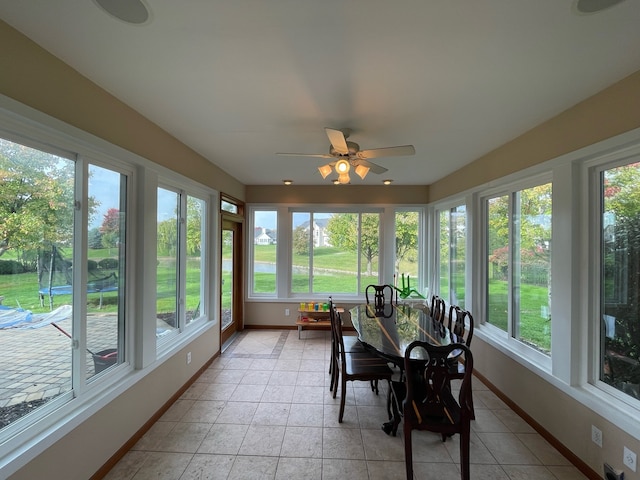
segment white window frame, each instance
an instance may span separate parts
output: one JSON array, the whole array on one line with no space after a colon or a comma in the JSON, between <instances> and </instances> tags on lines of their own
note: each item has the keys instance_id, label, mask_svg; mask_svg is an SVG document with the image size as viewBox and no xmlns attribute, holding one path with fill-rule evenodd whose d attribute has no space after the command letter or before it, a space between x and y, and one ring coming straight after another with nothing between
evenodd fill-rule
<instances>
[{"instance_id":1,"label":"white window frame","mask_svg":"<svg viewBox=\"0 0 640 480\"><path fill-rule=\"evenodd\" d=\"M76 168L84 168L89 163L127 174L127 240L126 244L127 272L125 292L125 362L87 380L76 389L63 394L3 429L0 440L4 454L0 462L0 471L10 475L51 446L104 406L127 390L131 384L142 380L158 363L169 357L208 328L212 328L219 323L218 305L219 291L213 291L212 286L219 286L219 242L215 241L219 234L218 221L219 192L207 187L133 153L0 94L0 128L3 138L77 161ZM184 333L160 351L156 347L155 324L155 249L145 248L150 241L155 246L156 210L156 190L160 174L168 184L181 186L188 193L207 201L205 260L206 270L203 275L205 283L201 318L190 323ZM87 241L86 222L87 214L83 213L84 223L76 222L74 229L81 229L85 231L77 234L79 248L74 249L75 260L86 257ZM77 178L85 192L87 178ZM84 352L84 345L80 342L75 350ZM74 298L85 297L74 292ZM80 208L87 209L84 201ZM81 314L76 310L74 318Z\"/></svg>"},{"instance_id":2,"label":"white window frame","mask_svg":"<svg viewBox=\"0 0 640 480\"><path fill-rule=\"evenodd\" d=\"M450 213L451 209L465 206L465 258L467 259L465 267L465 309L470 310L471 300L472 296L470 275L473 256L473 249L471 248L470 235L472 231L470 219L470 197L464 197L455 197L442 202L435 203L432 207L433 235L431 236L432 248L431 250L432 254L431 265L433 266L429 286L430 297L435 294L444 299L448 306L450 303L450 292L447 292L446 298L442 297L443 292L439 291L440 283L438 277L438 273L440 270L440 260L441 258L439 244L440 226L440 213L444 211Z\"/></svg>"},{"instance_id":3,"label":"white window frame","mask_svg":"<svg viewBox=\"0 0 640 480\"><path fill-rule=\"evenodd\" d=\"M264 211L275 211L277 215L278 238L277 242L276 287L276 294L258 294L253 291L253 249L250 241L247 242L246 253L247 257L246 276L246 302L274 302L305 299L325 299L326 295L322 293L291 293L292 216L294 212L311 213L380 213L380 238L379 281L392 282L395 266L395 247L391 248L392 252L385 255L385 245L395 246L395 213L402 211L417 211L419 215L419 260L421 264L420 285L416 288L423 292L426 285L427 269L425 264L426 254L426 209L424 205L405 204L383 205L363 205L299 204L295 205L273 204L248 204L247 211L248 231L252 232L255 227L255 212ZM364 298L364 293L359 294L341 294L333 295L334 299L344 302L361 302Z\"/></svg>"}]
</instances>

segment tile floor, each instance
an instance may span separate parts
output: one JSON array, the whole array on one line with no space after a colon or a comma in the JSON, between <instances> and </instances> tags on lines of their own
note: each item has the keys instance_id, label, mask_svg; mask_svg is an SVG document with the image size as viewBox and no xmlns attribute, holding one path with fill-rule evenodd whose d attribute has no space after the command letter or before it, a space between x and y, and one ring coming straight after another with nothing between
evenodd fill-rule
<instances>
[{"instance_id":1,"label":"tile floor","mask_svg":"<svg viewBox=\"0 0 640 480\"><path fill-rule=\"evenodd\" d=\"M233 342L107 475L107 480L284 479L291 480L314 479L405 479L402 432L396 438L385 435L380 426L386 419L386 389L376 396L365 382L349 382L344 423L338 424L339 397L334 400L328 390L329 379L327 369L330 344L327 331L304 331L300 341L296 330L278 331L249 330L240 334ZM573 480L586 478L527 424L482 384L477 380L473 383L476 419L472 424L471 475L474 480ZM421 480L458 479L458 436L443 442L436 433L414 432L414 478Z\"/></svg>"}]
</instances>

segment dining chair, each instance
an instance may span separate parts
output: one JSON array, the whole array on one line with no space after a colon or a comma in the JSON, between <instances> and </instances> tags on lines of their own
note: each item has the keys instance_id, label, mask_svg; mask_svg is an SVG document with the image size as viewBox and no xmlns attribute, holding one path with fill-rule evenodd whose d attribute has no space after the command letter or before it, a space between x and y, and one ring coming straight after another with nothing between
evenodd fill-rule
<instances>
[{"instance_id":1,"label":"dining chair","mask_svg":"<svg viewBox=\"0 0 640 480\"><path fill-rule=\"evenodd\" d=\"M332 325L332 332L335 337L336 353L336 359L334 365L335 376L332 376L333 390L333 398L336 398L338 387L338 379L340 380L341 392L339 418L339 423L342 423L344 414L346 395L346 387L348 381L367 381L371 383L371 389L378 393L378 380L385 380L390 382L393 372L385 360L378 356L367 351L346 353L344 338L342 328L342 322L340 314L335 312L335 321Z\"/></svg>"},{"instance_id":2,"label":"dining chair","mask_svg":"<svg viewBox=\"0 0 640 480\"><path fill-rule=\"evenodd\" d=\"M455 337L455 341L465 343L469 348L473 337L474 325L474 319L470 312L462 309L458 306L451 306L449 310L448 325L449 330Z\"/></svg>"},{"instance_id":3,"label":"dining chair","mask_svg":"<svg viewBox=\"0 0 640 480\"><path fill-rule=\"evenodd\" d=\"M329 308L331 331L331 355L329 365L329 374L331 375L330 388L331 392L337 384L339 375L338 367L336 365L339 360L336 339L334 332L334 324L338 319L338 315L336 311L331 297L329 297ZM357 336L350 335L343 336L343 338L345 353L363 353L366 351L364 345L359 340Z\"/></svg>"},{"instance_id":4,"label":"dining chair","mask_svg":"<svg viewBox=\"0 0 640 480\"><path fill-rule=\"evenodd\" d=\"M373 303L376 308L382 308L385 304L389 304L393 302L393 295L394 291L392 286L387 284L381 285L377 285L371 284L366 287L365 292L365 296L367 304ZM370 301L370 292L374 293L373 294L373 302Z\"/></svg>"},{"instance_id":5,"label":"dining chair","mask_svg":"<svg viewBox=\"0 0 640 480\"><path fill-rule=\"evenodd\" d=\"M474 319L470 312L462 309L458 306L452 306L449 311L449 324L448 326L453 342L463 343L468 347L470 347L474 329ZM452 378L461 379L464 377L466 367L464 358L459 358L451 362L452 374ZM471 403L472 419L475 419L475 412Z\"/></svg>"},{"instance_id":6,"label":"dining chair","mask_svg":"<svg viewBox=\"0 0 640 480\"><path fill-rule=\"evenodd\" d=\"M431 317L435 320L440 321L438 322L444 323L445 319L446 311L445 300L436 295L433 295L431 300L430 313Z\"/></svg>"},{"instance_id":7,"label":"dining chair","mask_svg":"<svg viewBox=\"0 0 640 480\"><path fill-rule=\"evenodd\" d=\"M454 343L443 346L435 346L426 342L414 341L405 350L406 396L403 407L405 458L407 480L413 479L412 433L415 430L424 430L439 433L444 441L455 434L459 434L461 480L470 480L469 458L470 450L470 425L473 410L471 381L473 366L473 357L467 345ZM451 358L465 357L465 368L457 400L451 390Z\"/></svg>"}]
</instances>

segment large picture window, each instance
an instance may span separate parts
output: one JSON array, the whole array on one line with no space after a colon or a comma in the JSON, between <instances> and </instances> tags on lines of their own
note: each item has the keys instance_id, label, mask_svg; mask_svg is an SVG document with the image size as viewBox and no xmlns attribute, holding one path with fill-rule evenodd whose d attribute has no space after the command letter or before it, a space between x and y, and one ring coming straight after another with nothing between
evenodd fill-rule
<instances>
[{"instance_id":1,"label":"large picture window","mask_svg":"<svg viewBox=\"0 0 640 480\"><path fill-rule=\"evenodd\" d=\"M0 287L0 359L4 379L10 379L0 391L0 427L4 432L17 425L27 426L22 417L32 413L29 417L33 422L52 405L71 400L85 390L86 385L125 362L125 343L126 317L125 305L127 206L128 174L83 160L79 162L72 153L47 151L0 138ZM31 358L25 356L25 352L31 352ZM81 230L87 234L85 242Z\"/></svg>"},{"instance_id":2,"label":"large picture window","mask_svg":"<svg viewBox=\"0 0 640 480\"><path fill-rule=\"evenodd\" d=\"M396 287L404 289L404 294L413 297L424 293L421 288L422 284L422 276L423 269L421 264L420 249L420 237L421 211L415 210L399 210L395 212L395 220L394 224L395 232L395 266L394 270Z\"/></svg>"},{"instance_id":3,"label":"large picture window","mask_svg":"<svg viewBox=\"0 0 640 480\"><path fill-rule=\"evenodd\" d=\"M551 255L551 223L552 189L551 182L487 199L485 203L487 236L486 243L487 299L487 322L507 332L509 336L547 355L551 353L551 279L550 275Z\"/></svg>"},{"instance_id":4,"label":"large picture window","mask_svg":"<svg viewBox=\"0 0 640 480\"><path fill-rule=\"evenodd\" d=\"M320 212L292 212L292 256L291 287L292 293L317 294L337 293L355 295L362 293L369 283L378 283L379 273L380 213Z\"/></svg>"},{"instance_id":5,"label":"large picture window","mask_svg":"<svg viewBox=\"0 0 640 480\"><path fill-rule=\"evenodd\" d=\"M157 192L157 234L156 293L157 337L161 338L183 328L202 315L204 295L205 256L206 210L207 202L202 199L168 187L158 187Z\"/></svg>"},{"instance_id":6,"label":"large picture window","mask_svg":"<svg viewBox=\"0 0 640 480\"><path fill-rule=\"evenodd\" d=\"M277 212L272 210L257 210L253 212L253 240L251 245L252 261L253 266L251 292L256 295L276 295L277 265L277 256L278 230Z\"/></svg>"},{"instance_id":7,"label":"large picture window","mask_svg":"<svg viewBox=\"0 0 640 480\"><path fill-rule=\"evenodd\" d=\"M640 399L640 250L640 163L633 163L601 171L600 178L601 232L601 272L600 276L601 296L601 342L599 379L636 399Z\"/></svg>"}]
</instances>

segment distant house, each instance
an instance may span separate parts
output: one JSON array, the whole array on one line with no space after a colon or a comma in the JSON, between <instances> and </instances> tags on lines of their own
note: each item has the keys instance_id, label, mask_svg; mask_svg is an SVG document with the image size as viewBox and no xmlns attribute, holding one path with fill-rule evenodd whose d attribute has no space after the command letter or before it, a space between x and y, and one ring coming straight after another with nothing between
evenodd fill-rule
<instances>
[{"instance_id":1,"label":"distant house","mask_svg":"<svg viewBox=\"0 0 640 480\"><path fill-rule=\"evenodd\" d=\"M329 240L329 234L326 228L329 220L328 218L320 218L314 219L313 232L313 243L314 247L322 247L324 246L331 247L332 245ZM309 231L309 221L300 224L299 228L304 228L305 231Z\"/></svg>"},{"instance_id":2,"label":"distant house","mask_svg":"<svg viewBox=\"0 0 640 480\"><path fill-rule=\"evenodd\" d=\"M277 231L273 230L262 227L256 227L254 230L254 245L272 245L277 243Z\"/></svg>"}]
</instances>

